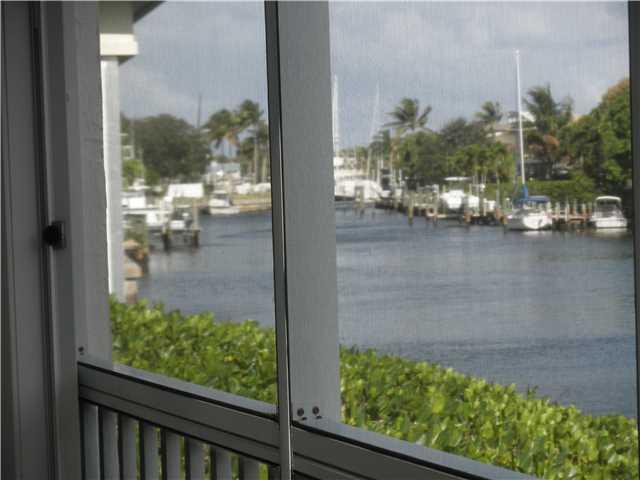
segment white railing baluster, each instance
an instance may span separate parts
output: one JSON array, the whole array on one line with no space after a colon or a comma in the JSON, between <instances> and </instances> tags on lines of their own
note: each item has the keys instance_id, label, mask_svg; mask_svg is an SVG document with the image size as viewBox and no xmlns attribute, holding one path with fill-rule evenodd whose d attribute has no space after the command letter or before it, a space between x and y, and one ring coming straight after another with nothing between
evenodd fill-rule
<instances>
[{"instance_id":1,"label":"white railing baluster","mask_svg":"<svg viewBox=\"0 0 640 480\"><path fill-rule=\"evenodd\" d=\"M98 413L98 407L87 403L82 403L82 421L83 443L83 474L84 480L100 480L100 459Z\"/></svg>"},{"instance_id":2,"label":"white railing baluster","mask_svg":"<svg viewBox=\"0 0 640 480\"><path fill-rule=\"evenodd\" d=\"M118 415L114 412L105 408L99 408L100 432L101 468L103 480L119 480L120 476L118 458L118 438L117 427Z\"/></svg>"},{"instance_id":3,"label":"white railing baluster","mask_svg":"<svg viewBox=\"0 0 640 480\"><path fill-rule=\"evenodd\" d=\"M203 444L196 440L189 438L185 439L186 448L185 457L186 476L187 480L204 480L204 451Z\"/></svg>"},{"instance_id":4,"label":"white railing baluster","mask_svg":"<svg viewBox=\"0 0 640 480\"><path fill-rule=\"evenodd\" d=\"M260 480L260 466L259 462L249 458L243 457L239 457L239 480Z\"/></svg>"},{"instance_id":5,"label":"white railing baluster","mask_svg":"<svg viewBox=\"0 0 640 480\"><path fill-rule=\"evenodd\" d=\"M122 480L137 480L137 464L136 425L136 420L121 413L118 418L118 438L119 436L118 448L121 476Z\"/></svg>"},{"instance_id":6,"label":"white railing baluster","mask_svg":"<svg viewBox=\"0 0 640 480\"><path fill-rule=\"evenodd\" d=\"M162 476L163 480L176 480L180 479L181 456L180 441L180 436L172 432L163 429L161 434L162 454Z\"/></svg>"},{"instance_id":7,"label":"white railing baluster","mask_svg":"<svg viewBox=\"0 0 640 480\"><path fill-rule=\"evenodd\" d=\"M211 448L212 472L212 480L232 480L232 467L231 454L227 451L216 448Z\"/></svg>"},{"instance_id":8,"label":"white railing baluster","mask_svg":"<svg viewBox=\"0 0 640 480\"><path fill-rule=\"evenodd\" d=\"M140 464L141 468L141 480L157 480L159 472L158 451L157 432L156 427L145 422L140 422L140 446L141 460Z\"/></svg>"}]
</instances>

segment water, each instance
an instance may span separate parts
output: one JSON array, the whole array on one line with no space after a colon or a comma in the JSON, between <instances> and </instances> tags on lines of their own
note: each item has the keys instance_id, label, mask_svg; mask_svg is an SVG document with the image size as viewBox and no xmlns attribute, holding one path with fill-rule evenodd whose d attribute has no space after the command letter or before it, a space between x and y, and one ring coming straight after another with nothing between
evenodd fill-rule
<instances>
[{"instance_id":1,"label":"water","mask_svg":"<svg viewBox=\"0 0 640 480\"><path fill-rule=\"evenodd\" d=\"M340 339L342 344L376 348L380 351L433 362L500 383L515 383L523 390L531 386L561 404L574 404L588 413L636 415L633 267L632 237L629 233L531 232L503 232L502 228L460 226L452 222L442 222L437 226L417 218L412 228L400 214L377 211L361 217L348 210L336 211ZM201 249L151 254L150 275L139 283L141 295L189 313L212 310L219 319L242 320L251 318L265 325L274 325L270 216L260 214L202 219Z\"/></svg>"}]
</instances>

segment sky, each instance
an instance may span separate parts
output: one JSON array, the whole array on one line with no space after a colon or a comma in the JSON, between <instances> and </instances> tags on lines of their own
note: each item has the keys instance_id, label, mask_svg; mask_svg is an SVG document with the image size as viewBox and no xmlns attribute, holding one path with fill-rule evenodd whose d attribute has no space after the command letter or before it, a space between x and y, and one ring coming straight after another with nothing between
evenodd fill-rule
<instances>
[{"instance_id":1,"label":"sky","mask_svg":"<svg viewBox=\"0 0 640 480\"><path fill-rule=\"evenodd\" d=\"M342 147L368 143L371 132L390 120L387 114L404 97L417 98L422 106L432 106L429 126L436 129L457 116L472 118L485 100L500 101L505 111L516 110L515 49L520 51L523 96L531 86L549 84L556 99L571 96L577 114L585 114L597 105L606 89L628 75L628 31L626 2L332 2L330 7L331 74L336 76L339 94L340 143ZM133 118L169 112L196 125L199 99L201 95L201 121L220 108L234 108L245 98L259 101L266 113L267 84L263 3L243 2L230 3L168 2L162 4L134 26L140 53L122 65L120 81L122 111ZM378 115L374 115L377 90L379 94Z\"/></svg>"}]
</instances>

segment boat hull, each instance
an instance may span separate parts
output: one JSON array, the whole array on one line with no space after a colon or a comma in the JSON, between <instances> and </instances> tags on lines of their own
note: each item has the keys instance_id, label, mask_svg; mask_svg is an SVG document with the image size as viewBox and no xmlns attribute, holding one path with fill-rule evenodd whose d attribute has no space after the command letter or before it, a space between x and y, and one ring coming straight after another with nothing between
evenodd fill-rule
<instances>
[{"instance_id":1,"label":"boat hull","mask_svg":"<svg viewBox=\"0 0 640 480\"><path fill-rule=\"evenodd\" d=\"M626 218L614 217L605 217L603 218L593 218L589 220L589 225L597 229L626 229L628 225Z\"/></svg>"},{"instance_id":2,"label":"boat hull","mask_svg":"<svg viewBox=\"0 0 640 480\"><path fill-rule=\"evenodd\" d=\"M552 220L547 214L530 214L528 215L523 215L508 217L506 226L509 230L520 231L535 231L549 229L552 227Z\"/></svg>"},{"instance_id":3,"label":"boat hull","mask_svg":"<svg viewBox=\"0 0 640 480\"><path fill-rule=\"evenodd\" d=\"M209 206L208 211L209 215L216 216L228 215L232 215L240 213L240 208L235 206L221 207L213 207Z\"/></svg>"}]
</instances>

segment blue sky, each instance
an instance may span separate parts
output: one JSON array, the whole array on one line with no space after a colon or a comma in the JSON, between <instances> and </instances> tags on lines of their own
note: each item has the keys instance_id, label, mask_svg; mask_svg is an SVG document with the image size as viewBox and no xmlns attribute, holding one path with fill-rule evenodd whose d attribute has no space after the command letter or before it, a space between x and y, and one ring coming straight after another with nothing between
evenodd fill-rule
<instances>
[{"instance_id":1,"label":"blue sky","mask_svg":"<svg viewBox=\"0 0 640 480\"><path fill-rule=\"evenodd\" d=\"M606 89L628 74L627 5L621 2L469 2L336 2L330 4L332 73L339 77L341 146L367 142L370 134L376 89L380 88L380 116L374 123L385 123L385 116L402 97L414 97L434 109L429 124L435 129L456 116L472 117L484 100L497 100L508 110L516 109L514 49L520 49L523 91L534 85L549 83L556 97L572 96L577 113L586 113L595 106ZM233 108L246 98L258 100L266 108L266 78L263 7L261 3L246 2L228 3L169 2L161 5L135 25L141 53L121 66L122 110L129 115L137 117L167 112L196 123L198 95L202 95L202 118L221 108Z\"/></svg>"}]
</instances>

